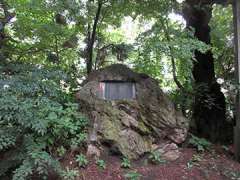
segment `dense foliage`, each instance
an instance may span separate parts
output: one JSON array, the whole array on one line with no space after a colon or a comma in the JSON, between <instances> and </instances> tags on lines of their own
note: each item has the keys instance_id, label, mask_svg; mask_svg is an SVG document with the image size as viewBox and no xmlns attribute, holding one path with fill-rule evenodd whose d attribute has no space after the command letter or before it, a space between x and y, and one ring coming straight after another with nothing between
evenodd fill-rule
<instances>
[{"instance_id":1,"label":"dense foliage","mask_svg":"<svg viewBox=\"0 0 240 180\"><path fill-rule=\"evenodd\" d=\"M226 98L227 104L227 117L229 120L233 117L233 113L235 106L235 95L237 86L234 77L234 67L235 63L234 58L234 44L233 25L232 27L233 22L232 7L230 6L223 7L218 5L219 6L214 6L213 17L211 21L211 25L212 31L211 35L212 39L212 47L215 58L216 59L215 64L215 69L216 75L221 84L223 90Z\"/></svg>"},{"instance_id":2,"label":"dense foliage","mask_svg":"<svg viewBox=\"0 0 240 180\"><path fill-rule=\"evenodd\" d=\"M61 146L70 149L78 146L84 141L85 137L84 128L87 122L85 117L78 112L78 105L72 101L71 94L66 93L62 82L67 83L67 77L63 72L52 69L45 69L41 67L19 64L5 66L1 66L0 97L0 150L4 156L0 163L0 176L8 173L12 168L16 168L13 174L13 179L24 179L32 175L39 175L43 176L48 174L50 166L56 172L61 173L61 168L58 162L54 157L56 157L56 149Z\"/></svg>"},{"instance_id":3,"label":"dense foliage","mask_svg":"<svg viewBox=\"0 0 240 180\"><path fill-rule=\"evenodd\" d=\"M66 179L74 179L76 172L70 169L63 171L58 160L67 151L81 146L85 139L85 129L87 125L87 120L78 110L78 106L74 99L75 90L80 87L80 83L90 71L104 67L114 63L124 63L139 72L146 73L159 81L161 88L170 95L177 108L181 109L185 116L191 119L193 103L197 94L208 97L202 103L210 109L214 106L214 98L206 95L209 91L203 84L196 87L192 73L196 58L195 54L196 50L203 54L211 50L215 59L214 66L216 78L220 83L227 101L227 115L229 121L233 121L234 103L234 94L237 86L234 81L234 62L232 16L232 6L212 5L213 9L210 25L211 29L211 43L207 45L195 37L196 29L190 27L186 28L186 24L181 13L184 2L172 0L146 0L142 1L134 0L1 0L0 5L0 159L0 178L10 174L14 180L40 176L46 178L50 171L55 171ZM193 136L190 142L200 150L209 145L203 140ZM89 161L81 154L76 157L79 166L85 166ZM140 175L136 172L132 172L126 176L136 180ZM161 155L152 153L152 160L161 162ZM123 159L123 167L130 167L129 159ZM106 165L100 160L97 164L102 168ZM195 8L202 8L198 3Z\"/></svg>"}]
</instances>

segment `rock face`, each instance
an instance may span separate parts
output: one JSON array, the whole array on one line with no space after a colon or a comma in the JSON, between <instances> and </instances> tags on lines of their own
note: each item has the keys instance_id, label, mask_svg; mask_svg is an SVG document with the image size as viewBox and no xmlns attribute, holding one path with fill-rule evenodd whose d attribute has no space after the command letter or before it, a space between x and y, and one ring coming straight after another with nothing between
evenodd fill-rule
<instances>
[{"instance_id":1,"label":"rock face","mask_svg":"<svg viewBox=\"0 0 240 180\"><path fill-rule=\"evenodd\" d=\"M88 77L83 86L76 96L80 106L80 110L88 116L90 120L90 124L88 142L91 147L93 145L100 148L103 147L108 147L110 151L119 153L131 159L137 159L145 153L153 150L153 146L157 144L171 143L178 144L182 143L186 138L188 127L188 122L179 111L175 109L174 105L166 95L162 91L159 86L157 81L150 77L144 74L135 73L127 67L119 64L115 64L106 68L92 72ZM136 98L132 99L111 100L106 100L99 97L99 84L104 81L109 81L134 82L135 84ZM167 153L165 149L164 153Z\"/></svg>"}]
</instances>

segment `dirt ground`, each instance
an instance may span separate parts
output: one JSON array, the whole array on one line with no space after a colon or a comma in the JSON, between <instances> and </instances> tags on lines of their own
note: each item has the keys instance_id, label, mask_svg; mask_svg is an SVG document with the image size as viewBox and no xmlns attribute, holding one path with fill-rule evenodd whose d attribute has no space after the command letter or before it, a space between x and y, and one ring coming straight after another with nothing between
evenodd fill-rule
<instances>
[{"instance_id":1,"label":"dirt ground","mask_svg":"<svg viewBox=\"0 0 240 180\"><path fill-rule=\"evenodd\" d=\"M125 175L131 172L136 171L141 175L140 180L236 180L240 179L240 164L233 159L233 153L220 146L215 146L208 151L201 153L196 152L196 150L191 148L180 148L181 154L179 159L173 162L168 162L157 165L154 165L148 162L146 158L135 162L131 162L131 169L125 169L121 168L121 159L116 156L110 156L100 157L106 162L106 168L102 169L97 166L94 160L90 160L89 164L84 168L78 168L76 163L72 161L75 158L69 156L62 161L63 165L72 169L77 169L79 172L78 180L122 180L126 179Z\"/></svg>"}]
</instances>

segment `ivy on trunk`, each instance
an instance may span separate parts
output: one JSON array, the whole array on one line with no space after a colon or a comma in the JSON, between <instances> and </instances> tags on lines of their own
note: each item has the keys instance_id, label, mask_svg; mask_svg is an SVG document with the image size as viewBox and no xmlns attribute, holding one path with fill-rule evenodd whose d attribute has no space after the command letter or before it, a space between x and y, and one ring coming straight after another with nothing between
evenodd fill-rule
<instances>
[{"instance_id":1,"label":"ivy on trunk","mask_svg":"<svg viewBox=\"0 0 240 180\"><path fill-rule=\"evenodd\" d=\"M193 61L193 76L195 81L195 85L197 90L195 96L195 100L193 108L193 118L195 122L196 126L194 130L197 134L201 136L209 139L214 142L220 141L224 141L229 135L226 130L228 128L228 124L226 122L226 106L224 94L221 91L220 85L216 81L214 69L214 59L211 50L210 50L205 53L202 53L198 51L195 51L195 58ZM210 34L211 30L209 24L212 14L212 1L190 0L186 0L183 11L184 17L187 23L187 27L190 28L190 27L194 28L195 32L194 36L199 40L209 45L211 40ZM229 133L233 132L230 129Z\"/></svg>"}]
</instances>

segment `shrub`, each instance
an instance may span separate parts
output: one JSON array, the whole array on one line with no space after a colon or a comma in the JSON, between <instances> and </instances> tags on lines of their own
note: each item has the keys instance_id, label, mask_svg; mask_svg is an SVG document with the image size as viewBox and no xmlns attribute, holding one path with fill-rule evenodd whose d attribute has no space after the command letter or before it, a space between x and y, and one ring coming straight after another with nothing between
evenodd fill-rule
<instances>
[{"instance_id":1,"label":"shrub","mask_svg":"<svg viewBox=\"0 0 240 180\"><path fill-rule=\"evenodd\" d=\"M78 163L79 167L86 167L88 163L88 161L85 155L81 154L80 154L76 156L76 160Z\"/></svg>"},{"instance_id":2,"label":"shrub","mask_svg":"<svg viewBox=\"0 0 240 180\"><path fill-rule=\"evenodd\" d=\"M126 178L132 180L139 180L142 175L136 171L132 171L130 172L129 172L126 174L125 175Z\"/></svg>"},{"instance_id":3,"label":"shrub","mask_svg":"<svg viewBox=\"0 0 240 180\"><path fill-rule=\"evenodd\" d=\"M71 169L69 169L68 166L66 170L62 172L61 176L63 179L64 180L75 180L79 173L77 170Z\"/></svg>"},{"instance_id":4,"label":"shrub","mask_svg":"<svg viewBox=\"0 0 240 180\"><path fill-rule=\"evenodd\" d=\"M193 135L191 135L191 137L189 141L189 143L195 147L196 149L197 147L197 151L204 151L208 149L209 149L209 148L211 145L211 143L205 139L203 138L199 138Z\"/></svg>"},{"instance_id":5,"label":"shrub","mask_svg":"<svg viewBox=\"0 0 240 180\"><path fill-rule=\"evenodd\" d=\"M104 169L106 168L106 164L104 160L99 159L96 161L96 165L97 164L99 168Z\"/></svg>"},{"instance_id":6,"label":"shrub","mask_svg":"<svg viewBox=\"0 0 240 180\"><path fill-rule=\"evenodd\" d=\"M129 159L125 157L123 159L122 158L121 167L126 168L130 168L131 167L131 163Z\"/></svg>"},{"instance_id":7,"label":"shrub","mask_svg":"<svg viewBox=\"0 0 240 180\"><path fill-rule=\"evenodd\" d=\"M161 153L157 151L155 151L151 152L151 154L149 155L149 159L152 163L157 164L165 163L166 161L161 158Z\"/></svg>"},{"instance_id":8,"label":"shrub","mask_svg":"<svg viewBox=\"0 0 240 180\"><path fill-rule=\"evenodd\" d=\"M70 147L73 145L79 145L83 140L85 135L84 128L87 123L86 118L78 112L78 105L73 102L72 96L65 91L63 86L61 86L60 81L67 82L67 76L62 72L52 69L45 69L34 66L18 65L9 66L0 66L0 153L6 157L0 161L0 177L7 174L8 176L12 175L14 179L26 179L34 174L47 176L49 169L53 169L57 174L61 172L60 164L54 158L51 150L55 150L59 143L64 147Z\"/></svg>"},{"instance_id":9,"label":"shrub","mask_svg":"<svg viewBox=\"0 0 240 180\"><path fill-rule=\"evenodd\" d=\"M65 156L63 155L66 153L66 149L62 146L61 146L57 148L57 153L59 157Z\"/></svg>"}]
</instances>

